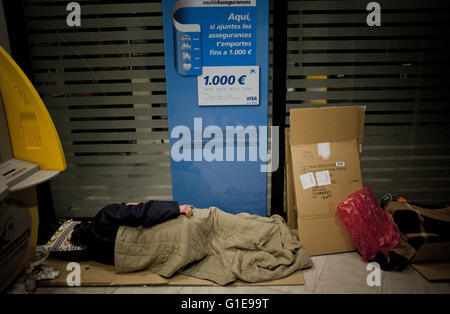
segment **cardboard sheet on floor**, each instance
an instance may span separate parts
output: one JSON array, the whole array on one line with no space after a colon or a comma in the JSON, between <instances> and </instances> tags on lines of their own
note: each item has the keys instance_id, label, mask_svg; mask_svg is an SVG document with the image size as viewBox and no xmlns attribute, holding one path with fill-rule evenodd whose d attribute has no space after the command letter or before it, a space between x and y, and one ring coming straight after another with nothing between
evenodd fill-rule
<instances>
[{"instance_id":1,"label":"cardboard sheet on floor","mask_svg":"<svg viewBox=\"0 0 450 314\"><path fill-rule=\"evenodd\" d=\"M177 275L170 278L166 278L149 271L142 271L133 273L121 274L116 274L114 270L114 266L101 264L96 262L89 261L79 263L81 267L81 276L80 280L81 286L87 287L92 286L125 286L152 285L159 286L163 285L178 286L220 286L213 282L184 275ZM39 281L39 286L68 286L66 279L71 272L65 269L70 262L54 258L49 258L44 262L48 265L59 271L60 275L55 280L45 280ZM305 282L301 271L298 271L287 277L281 279L257 283L250 283L239 281L235 281L231 286L270 286L293 285L303 285Z\"/></svg>"},{"instance_id":2,"label":"cardboard sheet on floor","mask_svg":"<svg viewBox=\"0 0 450 314\"><path fill-rule=\"evenodd\" d=\"M423 244L419 249L414 257L412 261L412 266L422 275L427 279L431 281L450 280L450 242L446 242L442 243L433 243Z\"/></svg>"},{"instance_id":3,"label":"cardboard sheet on floor","mask_svg":"<svg viewBox=\"0 0 450 314\"><path fill-rule=\"evenodd\" d=\"M439 281L450 280L450 262L445 262L423 263L415 263L411 265L422 275L427 279L431 281Z\"/></svg>"}]
</instances>

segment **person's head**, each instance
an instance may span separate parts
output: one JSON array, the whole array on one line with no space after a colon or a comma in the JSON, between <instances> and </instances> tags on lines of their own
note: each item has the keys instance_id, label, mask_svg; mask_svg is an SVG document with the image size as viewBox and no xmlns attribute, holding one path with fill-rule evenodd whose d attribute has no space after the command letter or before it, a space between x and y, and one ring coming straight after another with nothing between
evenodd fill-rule
<instances>
[{"instance_id":1,"label":"person's head","mask_svg":"<svg viewBox=\"0 0 450 314\"><path fill-rule=\"evenodd\" d=\"M91 221L85 221L87 222L82 222L76 225L73 230L70 241L73 245L82 246L86 246L88 243L90 235L90 231L89 229Z\"/></svg>"}]
</instances>

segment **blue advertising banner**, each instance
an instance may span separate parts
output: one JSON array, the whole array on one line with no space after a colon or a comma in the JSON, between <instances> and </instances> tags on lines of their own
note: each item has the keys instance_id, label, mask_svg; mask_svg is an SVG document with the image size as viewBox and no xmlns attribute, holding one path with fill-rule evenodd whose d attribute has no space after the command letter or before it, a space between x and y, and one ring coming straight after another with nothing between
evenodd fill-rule
<instances>
[{"instance_id":1,"label":"blue advertising banner","mask_svg":"<svg viewBox=\"0 0 450 314\"><path fill-rule=\"evenodd\" d=\"M265 169L267 161L268 79L268 19L269 13L268 0L235 0L163 0L163 11L166 81L171 157L173 199L185 204L191 204L200 208L215 206L232 213L247 212L264 216L267 212L267 173Z\"/></svg>"}]
</instances>

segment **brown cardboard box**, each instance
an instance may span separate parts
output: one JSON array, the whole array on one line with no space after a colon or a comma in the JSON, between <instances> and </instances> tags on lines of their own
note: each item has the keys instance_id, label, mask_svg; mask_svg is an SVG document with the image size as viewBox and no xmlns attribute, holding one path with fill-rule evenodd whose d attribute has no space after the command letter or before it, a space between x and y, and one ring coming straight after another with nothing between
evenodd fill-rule
<instances>
[{"instance_id":1,"label":"brown cardboard box","mask_svg":"<svg viewBox=\"0 0 450 314\"><path fill-rule=\"evenodd\" d=\"M345 200L347 196L363 187L359 153L359 147L363 140L365 106L346 106L344 107L334 107L291 109L290 114L289 147L291 154L292 177L298 220L298 233L304 248L311 255L317 255L350 251L354 250L354 245L350 235L337 214L337 205Z\"/></svg>"},{"instance_id":2,"label":"brown cardboard box","mask_svg":"<svg viewBox=\"0 0 450 314\"><path fill-rule=\"evenodd\" d=\"M293 186L292 170L291 153L289 142L289 128L285 128L285 158L286 180L286 190L287 222L288 226L292 229L298 229L297 220L297 210L295 204L295 194Z\"/></svg>"},{"instance_id":3,"label":"brown cardboard box","mask_svg":"<svg viewBox=\"0 0 450 314\"><path fill-rule=\"evenodd\" d=\"M450 280L450 242L446 242L444 243L432 243L424 244L421 246L412 260L412 266L427 279L431 281L440 280Z\"/></svg>"}]
</instances>

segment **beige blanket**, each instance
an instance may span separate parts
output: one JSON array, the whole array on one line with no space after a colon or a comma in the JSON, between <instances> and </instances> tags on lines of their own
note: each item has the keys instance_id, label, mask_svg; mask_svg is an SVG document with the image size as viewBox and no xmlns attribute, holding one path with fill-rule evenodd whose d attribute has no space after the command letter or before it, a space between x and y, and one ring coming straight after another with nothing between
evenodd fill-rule
<instances>
[{"instance_id":1,"label":"beige blanket","mask_svg":"<svg viewBox=\"0 0 450 314\"><path fill-rule=\"evenodd\" d=\"M117 273L131 272L148 269L164 277L170 277L176 273L180 273L202 279L211 280L222 286L238 279L248 282L258 282L282 278L287 276L298 270L312 266L311 259L301 245L296 235L287 226L282 217L275 215L269 218L243 213L235 215L227 213L215 207L207 209L194 209L194 217L188 218L182 214L176 218L150 228L134 228L122 226L117 233L115 251L115 268Z\"/></svg>"}]
</instances>

